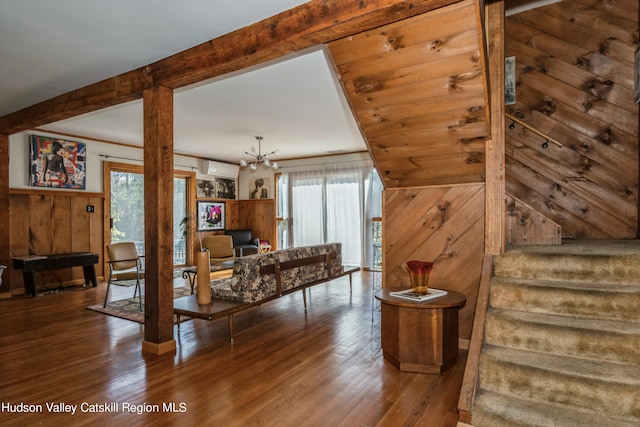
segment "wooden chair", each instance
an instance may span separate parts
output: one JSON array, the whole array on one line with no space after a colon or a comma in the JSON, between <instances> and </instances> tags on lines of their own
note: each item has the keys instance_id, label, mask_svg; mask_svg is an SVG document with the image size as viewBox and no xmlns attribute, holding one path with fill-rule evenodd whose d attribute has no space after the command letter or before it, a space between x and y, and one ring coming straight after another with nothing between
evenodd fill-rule
<instances>
[{"instance_id":1,"label":"wooden chair","mask_svg":"<svg viewBox=\"0 0 640 427\"><path fill-rule=\"evenodd\" d=\"M108 264L110 268L107 288L103 307L106 307L107 303L110 286L112 282L128 280L135 280L134 299L137 293L138 295L140 311L142 311L141 284L141 280L144 276L142 257L138 255L134 242L122 242L112 244L107 246L107 250L109 258Z\"/></svg>"}]
</instances>

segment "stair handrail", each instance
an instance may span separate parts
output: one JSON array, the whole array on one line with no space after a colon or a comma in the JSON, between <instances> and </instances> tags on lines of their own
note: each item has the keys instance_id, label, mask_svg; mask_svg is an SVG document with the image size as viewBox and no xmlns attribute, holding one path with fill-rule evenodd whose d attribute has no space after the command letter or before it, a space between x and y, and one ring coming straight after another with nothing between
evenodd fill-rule
<instances>
[{"instance_id":1,"label":"stair handrail","mask_svg":"<svg viewBox=\"0 0 640 427\"><path fill-rule=\"evenodd\" d=\"M479 287L472 330L465 368L459 396L458 408L459 416L458 415L459 422L471 424L471 410L475 394L478 375L480 354L484 340L485 320L489 302L489 295L491 280L493 273L493 255L489 254L485 254L483 260L482 270Z\"/></svg>"},{"instance_id":2,"label":"stair handrail","mask_svg":"<svg viewBox=\"0 0 640 427\"><path fill-rule=\"evenodd\" d=\"M554 143L559 148L563 147L562 143L539 130L535 128L529 124L515 116L509 113L505 113L506 117L516 123L526 128L540 136L550 142Z\"/></svg>"}]
</instances>

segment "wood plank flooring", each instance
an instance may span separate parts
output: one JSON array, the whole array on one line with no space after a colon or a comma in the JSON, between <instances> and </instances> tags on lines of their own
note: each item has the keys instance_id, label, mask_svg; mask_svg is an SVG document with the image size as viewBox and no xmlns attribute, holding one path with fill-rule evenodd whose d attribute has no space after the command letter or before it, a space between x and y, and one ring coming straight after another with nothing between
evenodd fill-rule
<instances>
[{"instance_id":1,"label":"wood plank flooring","mask_svg":"<svg viewBox=\"0 0 640 427\"><path fill-rule=\"evenodd\" d=\"M299 292L234 316L235 344L229 344L226 319L213 321L191 320L182 324L175 354L158 356L142 354L143 325L87 310L86 306L102 301L106 285L32 297L21 297L0 301L0 406L0 426L42 425L47 426L288 426L456 426L456 408L466 355L462 350L455 365L442 376L400 372L383 359L380 344L380 312L371 312L373 272L360 272L353 275L353 293L349 293L349 278L345 277L311 288L306 315ZM76 414L54 413L46 404L77 405ZM130 296L134 288L112 286L112 300ZM42 406L42 412L14 412L21 404ZM167 407L173 403L176 412ZM184 284L180 278L175 286Z\"/></svg>"}]
</instances>

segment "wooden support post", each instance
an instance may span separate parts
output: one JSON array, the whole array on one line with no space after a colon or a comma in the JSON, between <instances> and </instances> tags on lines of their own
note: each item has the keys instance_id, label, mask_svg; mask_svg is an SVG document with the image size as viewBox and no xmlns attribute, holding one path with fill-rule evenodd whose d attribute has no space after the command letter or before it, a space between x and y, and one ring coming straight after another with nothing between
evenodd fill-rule
<instances>
[{"instance_id":1,"label":"wooden support post","mask_svg":"<svg viewBox=\"0 0 640 427\"><path fill-rule=\"evenodd\" d=\"M176 350L176 345L173 335L173 162L173 91L165 87L157 86L144 92L144 182L145 218L145 325L143 350L158 354Z\"/></svg>"},{"instance_id":2,"label":"wooden support post","mask_svg":"<svg viewBox=\"0 0 640 427\"><path fill-rule=\"evenodd\" d=\"M0 226L0 265L4 265L9 266L9 199L9 136L0 134ZM2 294L6 294L10 296L10 276L8 271L4 271L2 278L2 283L0 287L0 299L2 299Z\"/></svg>"},{"instance_id":3,"label":"wooden support post","mask_svg":"<svg viewBox=\"0 0 640 427\"><path fill-rule=\"evenodd\" d=\"M505 240L504 232L505 214L505 167L504 102L505 93L504 74L504 57L505 53L504 36L504 1L489 1L486 11L487 45L489 63L490 111L491 137L486 144L485 230L485 253L492 254L500 254L504 252Z\"/></svg>"}]
</instances>

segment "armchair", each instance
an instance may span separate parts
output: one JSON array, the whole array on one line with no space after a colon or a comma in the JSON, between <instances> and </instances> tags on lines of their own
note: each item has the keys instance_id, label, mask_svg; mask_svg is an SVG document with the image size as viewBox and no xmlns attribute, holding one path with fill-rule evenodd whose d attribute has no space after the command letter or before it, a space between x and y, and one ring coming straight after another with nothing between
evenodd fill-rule
<instances>
[{"instance_id":1,"label":"armchair","mask_svg":"<svg viewBox=\"0 0 640 427\"><path fill-rule=\"evenodd\" d=\"M243 256L255 254L259 253L259 238L253 236L251 229L244 229L240 230L225 230L225 234L232 237L234 251L236 256Z\"/></svg>"},{"instance_id":2,"label":"armchair","mask_svg":"<svg viewBox=\"0 0 640 427\"><path fill-rule=\"evenodd\" d=\"M203 248L205 248L209 251L211 264L220 264L225 261L233 261L235 258L232 237L227 235L214 235L203 238L202 243Z\"/></svg>"}]
</instances>

